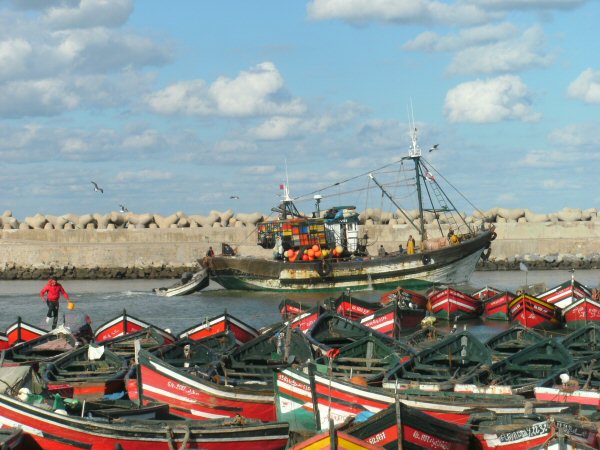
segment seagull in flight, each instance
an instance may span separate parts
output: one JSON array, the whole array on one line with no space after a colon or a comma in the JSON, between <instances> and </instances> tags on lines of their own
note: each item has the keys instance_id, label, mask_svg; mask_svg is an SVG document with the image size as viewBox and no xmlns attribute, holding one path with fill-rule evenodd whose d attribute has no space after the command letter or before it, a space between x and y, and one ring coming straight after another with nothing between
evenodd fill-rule
<instances>
[{"instance_id":1,"label":"seagull in flight","mask_svg":"<svg viewBox=\"0 0 600 450\"><path fill-rule=\"evenodd\" d=\"M233 195L232 196L231 194L230 199L239 199L239 196Z\"/></svg>"},{"instance_id":2,"label":"seagull in flight","mask_svg":"<svg viewBox=\"0 0 600 450\"><path fill-rule=\"evenodd\" d=\"M97 192L103 193L103 189L100 187L99 187L97 183L93 181L90 182L94 185L94 191Z\"/></svg>"},{"instance_id":3,"label":"seagull in flight","mask_svg":"<svg viewBox=\"0 0 600 450\"><path fill-rule=\"evenodd\" d=\"M438 149L439 145L440 144L436 144L432 146L429 150L429 152L431 152Z\"/></svg>"},{"instance_id":4,"label":"seagull in flight","mask_svg":"<svg viewBox=\"0 0 600 450\"><path fill-rule=\"evenodd\" d=\"M120 212L122 213L129 212L129 210L123 205L119 205L120 207Z\"/></svg>"}]
</instances>

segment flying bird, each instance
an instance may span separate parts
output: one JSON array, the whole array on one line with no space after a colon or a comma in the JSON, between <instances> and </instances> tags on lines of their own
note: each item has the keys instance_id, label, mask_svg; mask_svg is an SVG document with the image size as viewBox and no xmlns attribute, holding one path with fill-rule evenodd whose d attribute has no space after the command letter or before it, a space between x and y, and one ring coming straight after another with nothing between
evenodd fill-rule
<instances>
[{"instance_id":1,"label":"flying bird","mask_svg":"<svg viewBox=\"0 0 600 450\"><path fill-rule=\"evenodd\" d=\"M90 182L94 185L94 191L97 192L103 193L103 189L100 187L99 187L97 183L93 181Z\"/></svg>"},{"instance_id":2,"label":"flying bird","mask_svg":"<svg viewBox=\"0 0 600 450\"><path fill-rule=\"evenodd\" d=\"M231 194L230 199L239 199L239 196L233 195L232 196Z\"/></svg>"},{"instance_id":3,"label":"flying bird","mask_svg":"<svg viewBox=\"0 0 600 450\"><path fill-rule=\"evenodd\" d=\"M120 207L120 212L122 213L129 212L129 210L123 205L119 205Z\"/></svg>"},{"instance_id":4,"label":"flying bird","mask_svg":"<svg viewBox=\"0 0 600 450\"><path fill-rule=\"evenodd\" d=\"M429 152L431 152L438 149L439 144L436 144L432 146L429 150Z\"/></svg>"}]
</instances>

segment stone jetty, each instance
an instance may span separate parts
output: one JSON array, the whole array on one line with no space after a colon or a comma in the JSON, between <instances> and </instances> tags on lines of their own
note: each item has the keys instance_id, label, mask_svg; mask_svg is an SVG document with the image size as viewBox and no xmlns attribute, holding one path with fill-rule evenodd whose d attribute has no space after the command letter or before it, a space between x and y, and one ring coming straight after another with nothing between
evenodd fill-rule
<instances>
[{"instance_id":1,"label":"stone jetty","mask_svg":"<svg viewBox=\"0 0 600 450\"><path fill-rule=\"evenodd\" d=\"M198 267L197 262L211 245L218 253L221 243L229 243L242 255L260 255L271 256L271 252L256 245L255 223L265 218L261 213L238 213L228 210L224 212L212 211L207 215L188 215L180 211L168 216L149 213L140 214L112 212L105 214L92 213L82 215L66 214L59 216L38 214L19 220L6 210L0 217L0 279L40 279L52 274L69 279L152 278L173 278ZM476 226L494 226L497 234L489 259L479 263L479 270L517 270L522 261L531 269L579 269L600 268L600 217L596 208L584 210L569 208L550 214L539 214L526 209L495 208L488 211L462 215L466 221ZM402 214L374 209L367 209L360 214L361 234L368 233L370 254L376 254L380 244L389 252L397 250L398 243L405 243L409 234L416 235L415 231ZM432 235L440 227L445 233L451 225L427 212L424 218L426 228ZM418 221L417 211L409 211L409 217Z\"/></svg>"}]
</instances>

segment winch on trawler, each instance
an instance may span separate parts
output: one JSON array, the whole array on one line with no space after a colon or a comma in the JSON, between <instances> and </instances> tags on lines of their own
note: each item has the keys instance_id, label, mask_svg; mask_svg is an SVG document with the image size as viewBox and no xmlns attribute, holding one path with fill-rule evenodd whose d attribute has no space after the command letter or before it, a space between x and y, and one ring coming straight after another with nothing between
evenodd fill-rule
<instances>
[{"instance_id":1,"label":"winch on trawler","mask_svg":"<svg viewBox=\"0 0 600 450\"><path fill-rule=\"evenodd\" d=\"M379 189L382 197L391 202L405 218L417 239L410 239L404 250L398 241L394 252L379 251L376 256L368 254L367 247L371 245L368 236L362 235L355 206L337 206L322 212L320 206L327 188L314 192L315 210L310 216L300 213L290 195L287 185L282 185L284 193L282 203L272 210L278 214L278 219L259 222L257 226L257 243L264 248L273 250L273 257L242 256L226 252L203 260L212 280L229 289L285 291L320 291L376 289L388 289L400 286L416 289L438 284L453 284L466 282L474 270L478 260L489 256L490 246L496 235L492 226L487 226L485 219L478 224L468 223L458 211L438 182L437 171L422 157L414 128L408 156L364 176L371 186ZM397 187L408 187L416 196L418 215L415 220L396 200L391 190ZM425 227L425 213L435 217L433 226ZM392 174L396 182L383 181L384 176ZM410 168L403 167L406 162L413 162ZM341 182L332 185L339 189ZM404 176L404 181L396 181ZM440 237L432 237L436 232Z\"/></svg>"}]
</instances>

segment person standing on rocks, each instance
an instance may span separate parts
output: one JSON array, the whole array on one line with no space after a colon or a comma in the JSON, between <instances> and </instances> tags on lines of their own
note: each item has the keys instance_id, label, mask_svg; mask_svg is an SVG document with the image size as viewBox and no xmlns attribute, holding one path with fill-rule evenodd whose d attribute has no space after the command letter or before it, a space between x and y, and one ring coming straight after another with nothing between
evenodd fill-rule
<instances>
[{"instance_id":1,"label":"person standing on rocks","mask_svg":"<svg viewBox=\"0 0 600 450\"><path fill-rule=\"evenodd\" d=\"M58 321L59 299L61 295L68 301L70 302L69 296L62 286L57 280L53 275L48 282L40 292L40 297L46 302L48 309L46 320L46 323L49 323L51 317L53 319L52 328L56 328Z\"/></svg>"}]
</instances>

